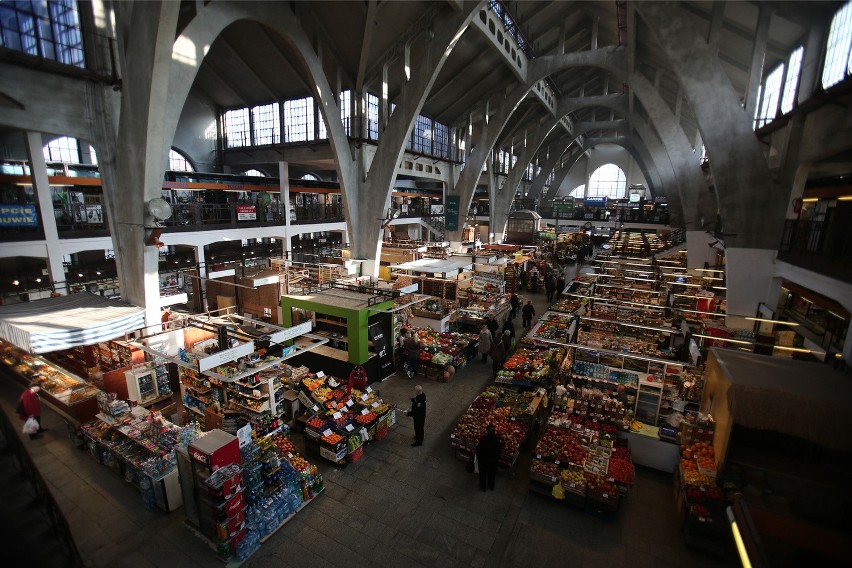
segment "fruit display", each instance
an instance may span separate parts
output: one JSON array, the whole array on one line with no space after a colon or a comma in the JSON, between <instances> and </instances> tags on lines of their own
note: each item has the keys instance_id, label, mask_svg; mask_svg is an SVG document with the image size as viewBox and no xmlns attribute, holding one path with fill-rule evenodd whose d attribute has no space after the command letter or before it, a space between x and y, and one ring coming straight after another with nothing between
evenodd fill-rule
<instances>
[{"instance_id":1,"label":"fruit display","mask_svg":"<svg viewBox=\"0 0 852 568\"><path fill-rule=\"evenodd\" d=\"M3 361L17 373L27 380L34 380L45 391L62 403L72 405L97 396L102 391L88 383L69 375L37 358L30 355L8 343L0 340L0 353L2 353Z\"/></svg>"},{"instance_id":2,"label":"fruit display","mask_svg":"<svg viewBox=\"0 0 852 568\"><path fill-rule=\"evenodd\" d=\"M572 315L563 314L549 311L545 313L539 322L528 336L528 338L533 340L538 339L567 343L567 336L569 328L573 319Z\"/></svg>"},{"instance_id":3,"label":"fruit display","mask_svg":"<svg viewBox=\"0 0 852 568\"><path fill-rule=\"evenodd\" d=\"M356 415L356 419L362 426L366 426L371 424L377 419L377 415L373 412L368 412L365 414Z\"/></svg>"},{"instance_id":4,"label":"fruit display","mask_svg":"<svg viewBox=\"0 0 852 568\"><path fill-rule=\"evenodd\" d=\"M426 352L430 359L433 354L440 352L445 353L453 357L457 355L471 344L476 338L470 334L458 333L438 332L429 328L416 329L416 331L421 347L421 353Z\"/></svg>"},{"instance_id":5,"label":"fruit display","mask_svg":"<svg viewBox=\"0 0 852 568\"><path fill-rule=\"evenodd\" d=\"M493 389L484 393L475 399L456 425L451 436L451 445L469 452L473 450L484 435L488 424L493 424L496 432L501 440L501 452L503 463L514 462L519 450L520 445L525 439L529 431L528 421L518 420L512 417L512 406L497 406L498 399Z\"/></svg>"},{"instance_id":6,"label":"fruit display","mask_svg":"<svg viewBox=\"0 0 852 568\"><path fill-rule=\"evenodd\" d=\"M329 433L331 434L321 436L321 440L326 443L333 446L339 443L344 440L344 437L338 434L334 433Z\"/></svg>"},{"instance_id":7,"label":"fruit display","mask_svg":"<svg viewBox=\"0 0 852 568\"><path fill-rule=\"evenodd\" d=\"M557 302L550 307L551 311L573 314L578 311L581 307L587 303L587 299L583 299L569 296L562 299Z\"/></svg>"},{"instance_id":8,"label":"fruit display","mask_svg":"<svg viewBox=\"0 0 852 568\"><path fill-rule=\"evenodd\" d=\"M554 463L538 459L533 459L531 463L530 471L540 477L547 478L551 481L559 477L560 475L560 467Z\"/></svg>"},{"instance_id":9,"label":"fruit display","mask_svg":"<svg viewBox=\"0 0 852 568\"><path fill-rule=\"evenodd\" d=\"M594 493L606 498L611 498L619 496L619 488L615 483L608 480L605 476L586 472L585 474L587 489L590 493Z\"/></svg>"},{"instance_id":10,"label":"fruit display","mask_svg":"<svg viewBox=\"0 0 852 568\"><path fill-rule=\"evenodd\" d=\"M545 431L535 448L534 454L538 457L558 463L582 465L585 460L588 450L580 442L579 436L575 433L564 429L553 427L548 427Z\"/></svg>"},{"instance_id":11,"label":"fruit display","mask_svg":"<svg viewBox=\"0 0 852 568\"><path fill-rule=\"evenodd\" d=\"M585 472L581 469L577 468L570 468L561 470L560 481L564 488L573 490L577 492L585 492L586 482Z\"/></svg>"},{"instance_id":12,"label":"fruit display","mask_svg":"<svg viewBox=\"0 0 852 568\"><path fill-rule=\"evenodd\" d=\"M540 350L523 348L519 348L506 362L502 370L498 372L495 383L531 385L547 385L555 375L565 355L565 350L558 348L553 348Z\"/></svg>"}]
</instances>

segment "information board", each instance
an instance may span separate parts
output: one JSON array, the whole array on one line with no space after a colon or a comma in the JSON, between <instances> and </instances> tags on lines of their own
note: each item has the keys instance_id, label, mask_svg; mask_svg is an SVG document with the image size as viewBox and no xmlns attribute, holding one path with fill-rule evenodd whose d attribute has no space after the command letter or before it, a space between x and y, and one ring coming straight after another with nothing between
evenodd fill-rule
<instances>
[{"instance_id":1,"label":"information board","mask_svg":"<svg viewBox=\"0 0 852 568\"><path fill-rule=\"evenodd\" d=\"M448 231L454 231L459 229L460 196L448 195L445 200L446 201L445 214L445 229Z\"/></svg>"}]
</instances>

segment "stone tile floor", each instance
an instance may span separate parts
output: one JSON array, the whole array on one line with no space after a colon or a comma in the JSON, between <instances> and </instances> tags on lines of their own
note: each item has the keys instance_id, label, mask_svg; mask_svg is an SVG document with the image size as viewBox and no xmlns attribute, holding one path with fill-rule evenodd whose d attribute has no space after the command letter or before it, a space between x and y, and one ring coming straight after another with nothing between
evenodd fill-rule
<instances>
[{"instance_id":1,"label":"stone tile floor","mask_svg":"<svg viewBox=\"0 0 852 568\"><path fill-rule=\"evenodd\" d=\"M252 568L274 565L305 568L325 566L548 566L717 567L737 564L729 553L719 558L686 548L676 513L670 475L638 468L636 482L615 515L581 511L528 490L529 447L510 476L500 475L494 492L480 493L475 476L465 472L465 462L455 456L448 439L456 421L474 398L492 381L491 365L474 362L458 371L451 383L420 380L427 396L426 438L423 447L410 447L414 431L410 420L402 414L387 439L368 445L361 461L338 469L314 456L306 456L324 472L326 490L282 528L244 564ZM169 513L144 510L137 489L72 445L61 417L48 409L43 420L50 430L42 439L24 441L63 510L87 567L209 567L222 566L212 550L184 526L182 509ZM406 408L417 380L396 376L375 385L385 400ZM0 380L0 403L11 416L16 403L19 387ZM547 309L543 293L532 297L539 315ZM27 534L16 540L6 537L12 546L29 547ZM301 434L292 434L295 444L301 443Z\"/></svg>"}]
</instances>

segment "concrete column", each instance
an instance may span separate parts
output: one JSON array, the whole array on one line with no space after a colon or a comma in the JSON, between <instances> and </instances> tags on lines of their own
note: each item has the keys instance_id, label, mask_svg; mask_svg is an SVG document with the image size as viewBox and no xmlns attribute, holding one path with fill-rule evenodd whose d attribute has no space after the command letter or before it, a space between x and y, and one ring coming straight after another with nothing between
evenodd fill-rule
<instances>
[{"instance_id":1,"label":"concrete column","mask_svg":"<svg viewBox=\"0 0 852 568\"><path fill-rule=\"evenodd\" d=\"M756 28L752 54L751 65L744 95L744 107L748 117L754 117L758 102L757 99L757 94L761 81L767 46L769 26L772 18L772 10L763 5L759 5L759 14Z\"/></svg>"},{"instance_id":2,"label":"concrete column","mask_svg":"<svg viewBox=\"0 0 852 568\"><path fill-rule=\"evenodd\" d=\"M51 281L54 285L57 293L67 294L67 290L61 252L52 199L43 152L43 146L41 133L28 131L26 135L26 150L31 172L33 184L38 201L45 240L49 273Z\"/></svg>"},{"instance_id":3,"label":"concrete column","mask_svg":"<svg viewBox=\"0 0 852 568\"><path fill-rule=\"evenodd\" d=\"M813 26L808 29L808 35L804 45L803 59L801 66L798 91L797 94L797 102L802 103L810 99L817 92L821 85L821 66L824 56L824 52L822 48L827 31L827 24L822 26Z\"/></svg>"},{"instance_id":4,"label":"concrete column","mask_svg":"<svg viewBox=\"0 0 852 568\"><path fill-rule=\"evenodd\" d=\"M686 230L687 256L687 268L694 269L703 268L705 262L712 264L715 258L715 249L710 245L715 239L705 231L695 230Z\"/></svg>"},{"instance_id":5,"label":"concrete column","mask_svg":"<svg viewBox=\"0 0 852 568\"><path fill-rule=\"evenodd\" d=\"M202 311L208 311L207 292L207 284L206 279L209 272L206 262L206 257L203 243L194 247L196 264L198 267L198 274L199 278L197 287L202 295L203 300L200 301L196 300Z\"/></svg>"},{"instance_id":6,"label":"concrete column","mask_svg":"<svg viewBox=\"0 0 852 568\"><path fill-rule=\"evenodd\" d=\"M771 295L772 290L771 279L766 277L773 273L776 251L764 249L750 248L726 247L727 307L727 313L732 314L726 318L726 326L736 329L751 329L755 323L740 316L751 316L755 313L760 302L772 306L777 299L778 290L775 286L775 297Z\"/></svg>"},{"instance_id":7,"label":"concrete column","mask_svg":"<svg viewBox=\"0 0 852 568\"><path fill-rule=\"evenodd\" d=\"M290 195L289 172L289 163L285 161L279 161L279 194L284 206L284 215L285 219L284 226L284 243L283 248L285 256L289 258L290 251L292 250L291 235L291 214Z\"/></svg>"}]
</instances>

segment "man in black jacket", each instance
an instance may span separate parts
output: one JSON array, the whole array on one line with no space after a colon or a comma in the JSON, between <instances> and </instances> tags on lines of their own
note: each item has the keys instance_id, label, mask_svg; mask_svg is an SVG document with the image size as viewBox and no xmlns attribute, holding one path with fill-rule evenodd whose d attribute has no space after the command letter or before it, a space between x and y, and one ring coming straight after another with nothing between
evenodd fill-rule
<instances>
[{"instance_id":1,"label":"man in black jacket","mask_svg":"<svg viewBox=\"0 0 852 568\"><path fill-rule=\"evenodd\" d=\"M501 449L501 443L500 439L496 434L494 424L489 424L486 429L486 433L480 440L476 448L476 458L478 462L479 472L479 483L481 491L486 491L486 482L489 489L494 490L495 486L496 475Z\"/></svg>"},{"instance_id":2,"label":"man in black jacket","mask_svg":"<svg viewBox=\"0 0 852 568\"><path fill-rule=\"evenodd\" d=\"M535 310L530 300L522 307L522 324L524 329L528 329L531 325L532 320L535 315Z\"/></svg>"},{"instance_id":3,"label":"man in black jacket","mask_svg":"<svg viewBox=\"0 0 852 568\"><path fill-rule=\"evenodd\" d=\"M414 447L423 445L426 408L426 396L422 389L421 385L415 385L415 397L411 397L412 407L406 414L413 418L415 434L415 442L411 444Z\"/></svg>"}]
</instances>

